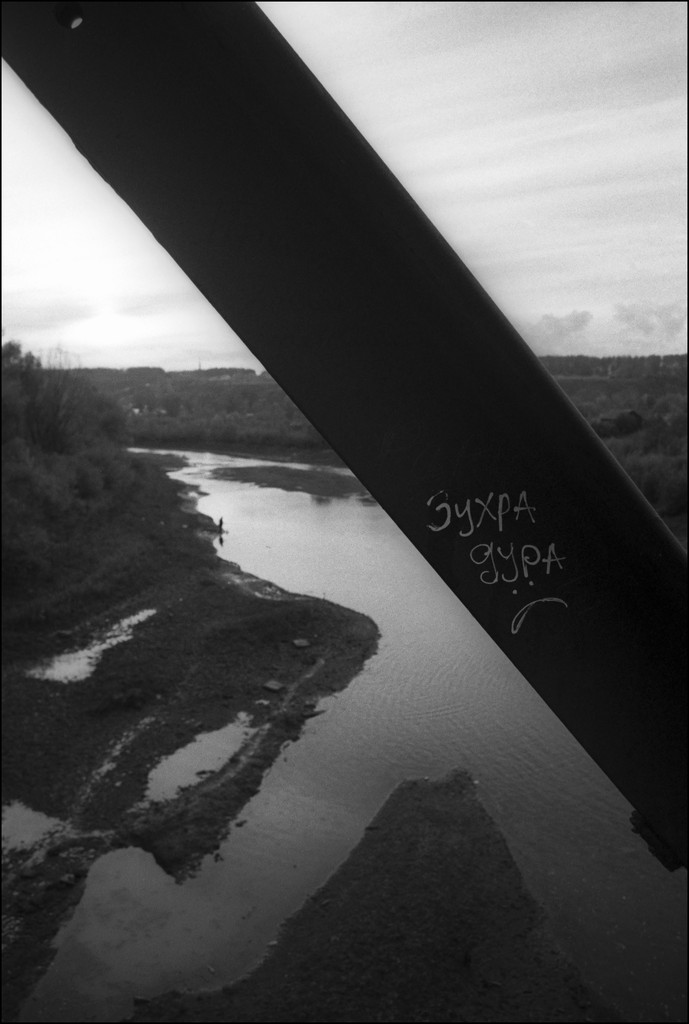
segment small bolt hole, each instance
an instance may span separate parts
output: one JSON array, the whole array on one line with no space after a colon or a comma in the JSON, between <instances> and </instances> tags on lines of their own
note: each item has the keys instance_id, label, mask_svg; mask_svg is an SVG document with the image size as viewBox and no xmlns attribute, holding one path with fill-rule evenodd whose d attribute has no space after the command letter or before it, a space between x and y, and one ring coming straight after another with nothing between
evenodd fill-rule
<instances>
[{"instance_id":1,"label":"small bolt hole","mask_svg":"<svg viewBox=\"0 0 689 1024\"><path fill-rule=\"evenodd\" d=\"M54 11L56 19L61 26L67 29L74 30L81 26L84 19L80 4L76 3L60 3L55 5Z\"/></svg>"}]
</instances>

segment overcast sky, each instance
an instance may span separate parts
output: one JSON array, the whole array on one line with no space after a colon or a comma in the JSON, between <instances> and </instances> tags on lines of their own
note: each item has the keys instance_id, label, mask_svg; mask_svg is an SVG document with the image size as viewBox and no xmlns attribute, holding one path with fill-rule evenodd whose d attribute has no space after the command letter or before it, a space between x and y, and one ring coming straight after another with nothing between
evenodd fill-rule
<instances>
[{"instance_id":1,"label":"overcast sky","mask_svg":"<svg viewBox=\"0 0 689 1024\"><path fill-rule=\"evenodd\" d=\"M686 351L686 5L682 3L442 3L309 3L260 3L538 353L640 354ZM158 365L173 369L218 365L257 365L255 360L130 211L88 166L62 131L3 64L3 321L7 334L36 352L59 346L83 365Z\"/></svg>"}]
</instances>

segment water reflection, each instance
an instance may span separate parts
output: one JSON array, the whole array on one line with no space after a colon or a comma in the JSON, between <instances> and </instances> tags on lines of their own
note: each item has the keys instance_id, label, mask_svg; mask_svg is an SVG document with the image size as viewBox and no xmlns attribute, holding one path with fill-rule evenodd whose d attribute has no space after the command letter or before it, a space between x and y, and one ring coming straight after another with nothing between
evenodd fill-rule
<instances>
[{"instance_id":1,"label":"water reflection","mask_svg":"<svg viewBox=\"0 0 689 1024\"><path fill-rule=\"evenodd\" d=\"M108 630L99 634L87 647L64 653L30 668L27 672L30 677L66 683L85 680L91 674L105 651L132 638L134 627L156 614L156 609L145 609L118 622Z\"/></svg>"},{"instance_id":2,"label":"water reflection","mask_svg":"<svg viewBox=\"0 0 689 1024\"><path fill-rule=\"evenodd\" d=\"M369 614L383 633L379 653L319 723L317 731L304 737L290 757L302 764L300 787L310 794L312 818L345 804L360 811L380 801L401 779L422 775L436 777L455 767L466 767L479 781L481 799L503 832L529 886L545 906L558 940L592 983L631 1020L684 1019L686 873L668 874L629 830L630 806L369 495L359 492L323 503L295 490L256 486L255 480L207 479L192 466L178 475L210 491L199 503L200 512L216 516L231 503L234 529L222 556L292 592L314 594ZM273 841L274 827L265 822L263 857ZM282 781L279 792L289 818L289 785ZM313 745L327 736L317 755Z\"/></svg>"},{"instance_id":3,"label":"water reflection","mask_svg":"<svg viewBox=\"0 0 689 1024\"><path fill-rule=\"evenodd\" d=\"M61 820L33 810L17 800L2 808L2 845L3 851L13 849L29 849L38 845L56 832L69 830L67 824Z\"/></svg>"},{"instance_id":4,"label":"water reflection","mask_svg":"<svg viewBox=\"0 0 689 1024\"><path fill-rule=\"evenodd\" d=\"M216 772L228 762L231 757L239 751L244 743L256 730L250 727L248 714L241 713L235 721L217 730L199 734L193 741L165 758L150 772L145 799L152 801L162 801L172 799L178 794L180 790L199 781L201 777Z\"/></svg>"}]
</instances>

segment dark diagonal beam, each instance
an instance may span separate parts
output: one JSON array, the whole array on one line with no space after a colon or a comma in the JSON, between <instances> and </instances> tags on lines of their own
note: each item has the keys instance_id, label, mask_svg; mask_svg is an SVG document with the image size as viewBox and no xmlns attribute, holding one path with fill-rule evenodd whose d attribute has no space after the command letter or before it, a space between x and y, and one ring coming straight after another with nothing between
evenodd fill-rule
<instances>
[{"instance_id":1,"label":"dark diagonal beam","mask_svg":"<svg viewBox=\"0 0 689 1024\"><path fill-rule=\"evenodd\" d=\"M652 827L685 860L685 566L680 548L466 268L255 5L247 3L82 3L83 23L73 30L69 4L3 3L3 55L59 122L92 165L119 193L360 478L430 563Z\"/></svg>"}]
</instances>

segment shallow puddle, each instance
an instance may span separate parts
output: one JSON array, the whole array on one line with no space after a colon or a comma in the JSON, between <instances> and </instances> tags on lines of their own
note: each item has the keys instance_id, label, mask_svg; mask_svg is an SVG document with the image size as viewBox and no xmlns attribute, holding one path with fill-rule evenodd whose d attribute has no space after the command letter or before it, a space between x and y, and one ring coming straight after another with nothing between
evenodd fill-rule
<instances>
[{"instance_id":1,"label":"shallow puddle","mask_svg":"<svg viewBox=\"0 0 689 1024\"><path fill-rule=\"evenodd\" d=\"M67 828L66 823L59 819L50 817L41 812L35 811L16 801L2 808L2 845L3 851L31 848L56 831L63 831Z\"/></svg>"},{"instance_id":2,"label":"shallow puddle","mask_svg":"<svg viewBox=\"0 0 689 1024\"><path fill-rule=\"evenodd\" d=\"M217 893L199 894L195 889L179 885L159 868L150 854L138 849L122 849L104 855L92 865L79 906L53 942L58 951L53 966L24 1006L18 1020L28 1022L118 1021L132 1012L131 995L149 997L164 990L191 984L194 988L213 987L220 963L209 959L208 944L197 941L206 929L215 927L218 914Z\"/></svg>"},{"instance_id":3,"label":"shallow puddle","mask_svg":"<svg viewBox=\"0 0 689 1024\"><path fill-rule=\"evenodd\" d=\"M238 752L243 744L256 730L249 725L249 716L241 712L236 720L223 728L214 731L201 734L189 744L163 760L149 775L146 800L161 801L171 799L183 788L199 782L202 775L218 771L234 754Z\"/></svg>"},{"instance_id":4,"label":"shallow puddle","mask_svg":"<svg viewBox=\"0 0 689 1024\"><path fill-rule=\"evenodd\" d=\"M31 677L65 683L84 680L93 672L103 653L108 649L132 638L134 627L149 618L156 613L156 609L146 609L122 620L85 648L65 653L40 663L29 670L27 674Z\"/></svg>"}]
</instances>

